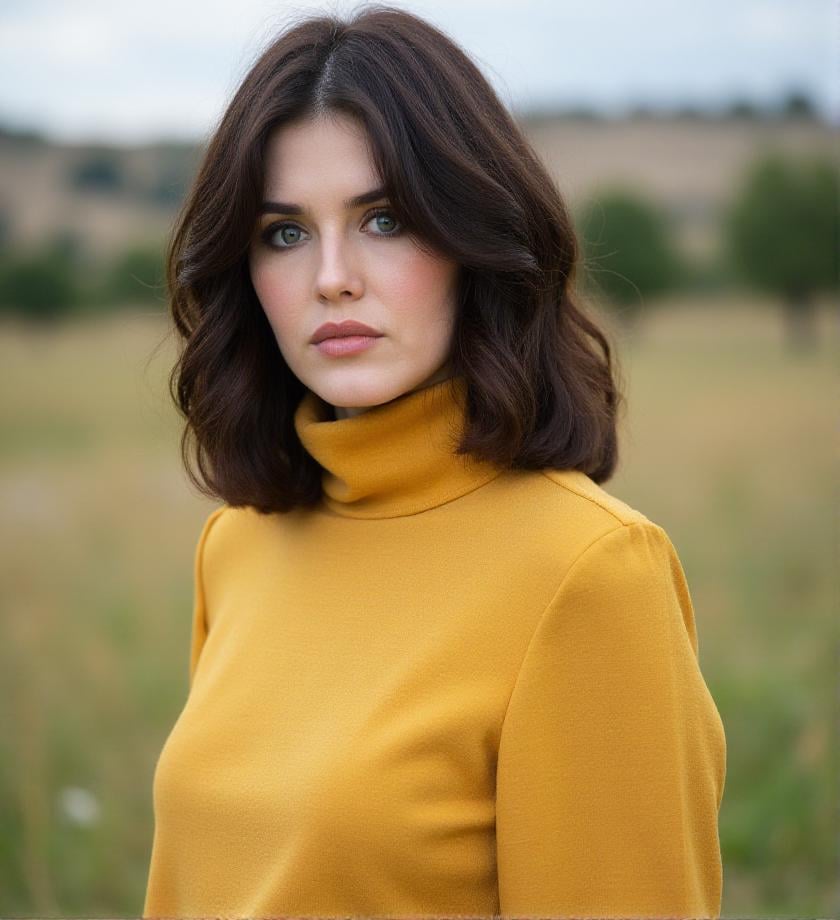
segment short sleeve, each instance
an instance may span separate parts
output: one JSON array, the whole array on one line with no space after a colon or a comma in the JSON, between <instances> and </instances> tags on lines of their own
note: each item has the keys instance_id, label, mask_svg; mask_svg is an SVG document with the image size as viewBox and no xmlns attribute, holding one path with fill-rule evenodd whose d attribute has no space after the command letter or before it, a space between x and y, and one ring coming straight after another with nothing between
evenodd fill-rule
<instances>
[{"instance_id":1,"label":"short sleeve","mask_svg":"<svg viewBox=\"0 0 840 920\"><path fill-rule=\"evenodd\" d=\"M203 569L204 564L205 546L212 526L225 509L224 506L213 510L206 519L199 536L194 554L193 577L193 602L189 667L189 686L191 690L195 672L202 649L206 640L208 630L206 610L205 579Z\"/></svg>"},{"instance_id":2,"label":"short sleeve","mask_svg":"<svg viewBox=\"0 0 840 920\"><path fill-rule=\"evenodd\" d=\"M694 613L682 566L670 540L662 527L646 520L621 525L595 541L572 564L535 630L512 691L502 729L497 767L496 826L500 914L590 917L719 917L722 888L718 819L726 771L726 742L722 721L700 671Z\"/></svg>"}]
</instances>

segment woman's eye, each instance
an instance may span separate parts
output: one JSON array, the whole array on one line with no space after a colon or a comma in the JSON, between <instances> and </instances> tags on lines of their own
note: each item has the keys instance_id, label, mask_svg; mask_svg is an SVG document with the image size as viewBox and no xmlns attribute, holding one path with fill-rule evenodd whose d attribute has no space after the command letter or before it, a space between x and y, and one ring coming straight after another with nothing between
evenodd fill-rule
<instances>
[{"instance_id":1,"label":"woman's eye","mask_svg":"<svg viewBox=\"0 0 840 920\"><path fill-rule=\"evenodd\" d=\"M385 209L381 209L373 214L367 222L384 220L385 224L378 224L379 232L375 235L392 236L397 235L401 229L397 220L389 210Z\"/></svg>"},{"instance_id":2,"label":"woman's eye","mask_svg":"<svg viewBox=\"0 0 840 920\"><path fill-rule=\"evenodd\" d=\"M270 245L276 248L289 248L297 243L300 239L293 236L290 238L285 234L300 234L302 229L293 224L286 223L284 224L275 224L267 228L263 235L264 240Z\"/></svg>"},{"instance_id":3,"label":"woman's eye","mask_svg":"<svg viewBox=\"0 0 840 920\"><path fill-rule=\"evenodd\" d=\"M262 238L269 247L276 249L284 249L293 248L301 241L302 228L293 223L286 222L272 224L263 231ZM398 235L403 231L400 223L388 209L380 209L370 215L365 222L365 226L376 221L376 229L373 235L384 237L393 237Z\"/></svg>"}]
</instances>

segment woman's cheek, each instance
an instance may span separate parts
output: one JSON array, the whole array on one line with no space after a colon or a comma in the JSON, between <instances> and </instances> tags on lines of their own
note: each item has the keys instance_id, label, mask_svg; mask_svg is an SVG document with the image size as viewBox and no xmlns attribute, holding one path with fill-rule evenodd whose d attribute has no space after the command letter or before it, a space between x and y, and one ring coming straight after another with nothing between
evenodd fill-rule
<instances>
[{"instance_id":1,"label":"woman's cheek","mask_svg":"<svg viewBox=\"0 0 840 920\"><path fill-rule=\"evenodd\" d=\"M400 252L383 262L381 270L379 287L383 294L395 308L416 315L419 307L426 311L439 309L446 302L453 278L453 264L448 260L437 258L421 251L415 244L408 242Z\"/></svg>"},{"instance_id":2,"label":"woman's cheek","mask_svg":"<svg viewBox=\"0 0 840 920\"><path fill-rule=\"evenodd\" d=\"M261 262L257 260L251 262L250 268L251 280L257 298L281 348L285 350L287 346L291 345L294 326L294 312L291 306L294 302L290 295L286 282L282 281Z\"/></svg>"},{"instance_id":3,"label":"woman's cheek","mask_svg":"<svg viewBox=\"0 0 840 920\"><path fill-rule=\"evenodd\" d=\"M280 278L265 259L257 259L252 261L250 270L252 283L256 294L266 313L270 318L273 314L281 315L285 313L284 304L289 298L287 278Z\"/></svg>"}]
</instances>

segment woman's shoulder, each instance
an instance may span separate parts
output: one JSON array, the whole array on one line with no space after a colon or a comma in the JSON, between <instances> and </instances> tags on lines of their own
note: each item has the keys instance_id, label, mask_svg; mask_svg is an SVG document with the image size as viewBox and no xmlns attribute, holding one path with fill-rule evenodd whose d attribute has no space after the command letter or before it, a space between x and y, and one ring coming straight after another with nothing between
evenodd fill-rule
<instances>
[{"instance_id":1,"label":"woman's shoulder","mask_svg":"<svg viewBox=\"0 0 840 920\"><path fill-rule=\"evenodd\" d=\"M640 510L597 483L585 473L574 469L545 468L538 470L519 471L519 477L511 480L508 507L509 512L514 518L527 520L536 539L557 547L564 553L586 546L610 533L626 530L638 531L663 530L660 526Z\"/></svg>"},{"instance_id":2,"label":"woman's shoulder","mask_svg":"<svg viewBox=\"0 0 840 920\"><path fill-rule=\"evenodd\" d=\"M584 550L612 534L615 539L624 530L627 545L633 544L632 532L662 541L667 536L662 528L642 512L592 480L588 475L578 470L546 468L539 470L515 470L496 478L484 489L478 503L471 501L464 506L464 514L481 523L483 530L507 534L510 538L506 544L513 555L517 546L538 570L543 566L556 570L569 565ZM264 514L249 506L232 506L225 504L210 511L206 517L199 541L206 569L218 572L236 569L243 560L258 559L264 551L274 554L285 545L292 551L301 539L320 539L319 518L299 509L286 514Z\"/></svg>"},{"instance_id":3,"label":"woman's shoulder","mask_svg":"<svg viewBox=\"0 0 840 920\"><path fill-rule=\"evenodd\" d=\"M546 468L535 470L518 470L498 479L495 489L487 492L486 501L494 532L507 534L505 553L533 573L549 573L558 585L580 559L597 560L596 570L632 568L635 560L644 558L645 566L661 567L670 540L664 529L643 512L578 470Z\"/></svg>"},{"instance_id":4,"label":"woman's shoulder","mask_svg":"<svg viewBox=\"0 0 840 920\"><path fill-rule=\"evenodd\" d=\"M582 471L571 469L562 470L547 468L540 471L542 476L557 487L556 499L564 504L571 511L577 511L579 515L593 515L608 525L612 522L615 526L641 523L653 524L647 516L598 484Z\"/></svg>"},{"instance_id":5,"label":"woman's shoulder","mask_svg":"<svg viewBox=\"0 0 840 920\"><path fill-rule=\"evenodd\" d=\"M224 504L213 509L206 514L197 542L198 561L208 575L225 568L230 561L234 563L242 556L247 557L252 554L266 530L277 526L277 515L263 515L251 506L233 506Z\"/></svg>"}]
</instances>

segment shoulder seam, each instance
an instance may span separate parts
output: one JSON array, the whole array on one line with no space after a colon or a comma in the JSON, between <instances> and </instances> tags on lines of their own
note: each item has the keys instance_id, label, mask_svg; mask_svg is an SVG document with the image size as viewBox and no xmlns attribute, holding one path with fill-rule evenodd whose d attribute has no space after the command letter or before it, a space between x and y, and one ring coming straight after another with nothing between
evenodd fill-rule
<instances>
[{"instance_id":1,"label":"shoulder seam","mask_svg":"<svg viewBox=\"0 0 840 920\"><path fill-rule=\"evenodd\" d=\"M538 617L530 638L527 644L515 677L505 708L501 723L499 736L500 743L511 702L520 678L523 668L540 627L547 613L553 606L569 578L572 572L585 555L599 542L625 528L636 526L649 526L657 530L662 529L656 524L646 519L634 521L623 521L619 519L619 524L595 538L582 549L569 565L560 582L543 610Z\"/></svg>"},{"instance_id":2,"label":"shoulder seam","mask_svg":"<svg viewBox=\"0 0 840 920\"><path fill-rule=\"evenodd\" d=\"M227 509L228 505L223 505L210 512L206 519L199 536L195 565L196 586L200 596L202 605L204 609L205 627L209 633L209 624L206 617L206 604L204 568L205 549L211 532L215 524Z\"/></svg>"},{"instance_id":3,"label":"shoulder seam","mask_svg":"<svg viewBox=\"0 0 840 920\"><path fill-rule=\"evenodd\" d=\"M590 502L610 515L621 524L626 525L637 521L628 521L624 519L602 502L564 482L560 482L548 475L544 468L540 472L545 478L556 486L569 492Z\"/></svg>"},{"instance_id":4,"label":"shoulder seam","mask_svg":"<svg viewBox=\"0 0 840 920\"><path fill-rule=\"evenodd\" d=\"M206 521L206 525L209 530L213 523L226 511L227 511L229 506L225 504L218 507L210 513Z\"/></svg>"},{"instance_id":5,"label":"shoulder seam","mask_svg":"<svg viewBox=\"0 0 840 920\"><path fill-rule=\"evenodd\" d=\"M199 566L203 561L204 549L212 529L214 525L225 511L227 506L224 505L216 508L207 515L198 537L198 546Z\"/></svg>"}]
</instances>

